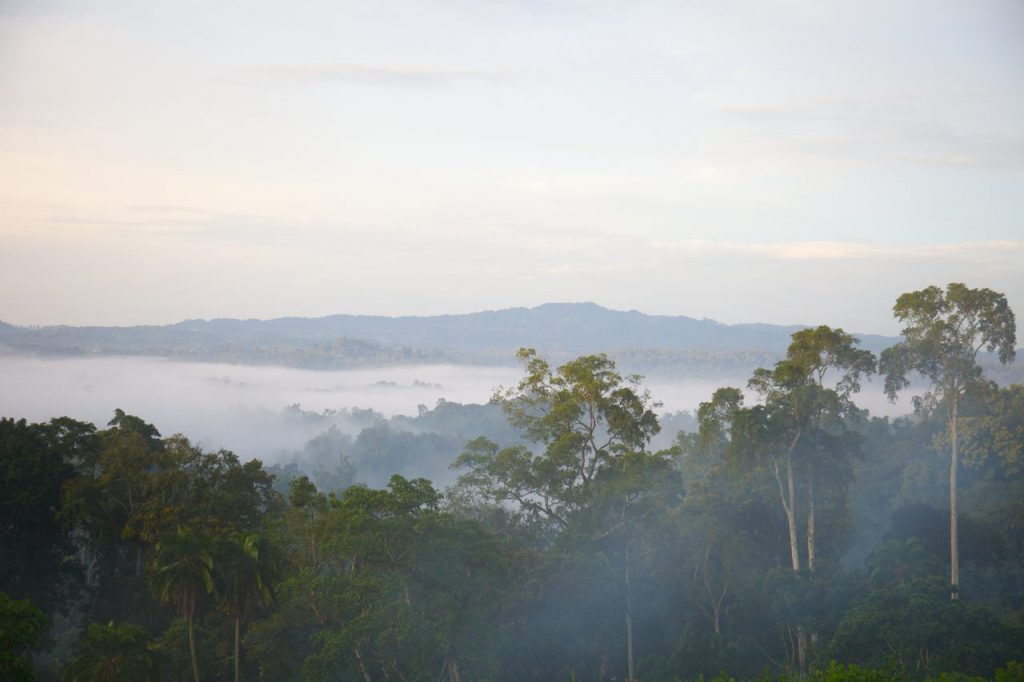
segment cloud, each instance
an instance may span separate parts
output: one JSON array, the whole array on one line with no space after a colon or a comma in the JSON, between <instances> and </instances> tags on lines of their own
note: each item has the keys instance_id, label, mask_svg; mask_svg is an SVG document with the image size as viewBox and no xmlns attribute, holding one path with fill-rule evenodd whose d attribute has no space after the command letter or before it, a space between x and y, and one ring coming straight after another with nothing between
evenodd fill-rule
<instances>
[{"instance_id":1,"label":"cloud","mask_svg":"<svg viewBox=\"0 0 1024 682\"><path fill-rule=\"evenodd\" d=\"M991 100L996 111L1013 111L995 94L981 90L952 90L840 97L804 98L764 102L717 102L715 95L704 95L716 112L745 126L756 137L770 141L773 147L801 154L876 159L919 165L995 169L1016 171L1024 170L1024 136L1015 130L983 132L951 125L937 118L937 113L956 118L962 114L962 102L981 99Z\"/></svg>"},{"instance_id":2,"label":"cloud","mask_svg":"<svg viewBox=\"0 0 1024 682\"><path fill-rule=\"evenodd\" d=\"M814 241L759 243L749 243L703 240L683 240L679 241L654 241L649 244L654 248L680 251L695 256L722 254L748 255L785 260L837 260L926 259L934 258L972 260L1024 256L1024 241L990 241L921 245L898 245L863 242L829 241Z\"/></svg>"},{"instance_id":3,"label":"cloud","mask_svg":"<svg viewBox=\"0 0 1024 682\"><path fill-rule=\"evenodd\" d=\"M453 69L422 67L395 67L348 63L328 63L324 64L268 64L244 66L234 70L234 75L248 81L300 84L346 83L392 86L442 86L457 82L472 81L496 83L511 80L519 75L516 71L496 69Z\"/></svg>"}]
</instances>

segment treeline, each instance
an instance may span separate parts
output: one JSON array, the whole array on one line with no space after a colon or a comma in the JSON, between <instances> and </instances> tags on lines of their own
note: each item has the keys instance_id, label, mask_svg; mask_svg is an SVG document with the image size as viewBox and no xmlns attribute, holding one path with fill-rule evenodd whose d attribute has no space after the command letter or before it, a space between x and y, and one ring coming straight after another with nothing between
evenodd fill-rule
<instances>
[{"instance_id":1,"label":"treeline","mask_svg":"<svg viewBox=\"0 0 1024 682\"><path fill-rule=\"evenodd\" d=\"M298 405L292 405L273 417L279 425L296 426L308 433L317 433L297 450L283 450L272 453L271 458L278 462L267 469L275 476L277 489L286 495L290 480L306 474L321 491L339 493L348 486L355 484L383 487L394 473L408 478L427 477L439 486L450 484L456 477L449 466L470 439L483 435L503 443L519 442L523 436L507 420L499 404L461 404L440 399L432 409L420 404L416 415L395 415L389 418L371 409L326 410L322 412L305 411ZM687 425L688 412L665 414L670 423Z\"/></svg>"},{"instance_id":2,"label":"treeline","mask_svg":"<svg viewBox=\"0 0 1024 682\"><path fill-rule=\"evenodd\" d=\"M1009 362L1014 342L1013 315L995 298L952 287L901 298L902 310L933 310L905 317L905 341L878 359L841 330L824 327L797 332L783 361L753 373L747 395L735 388L720 388L697 412L699 432L681 432L669 448L650 450L661 427L652 402L636 378L623 377L605 355L587 355L556 366L528 349L519 353L526 373L519 385L495 398L517 437L510 442L473 438L453 464L458 482L442 491L426 480L394 476L384 488L351 485L327 494L299 471L272 473L227 451L205 452L180 435L165 437L144 419L117 411L106 429L62 417L42 424L0 419L0 675L3 679L124 680L548 680L807 679L822 680L1021 679L1024 627L1024 386L995 387L979 373L975 355L986 345ZM853 405L852 396L879 367L894 394L910 371L922 372L930 385L912 418L874 419ZM433 418L456 420L461 410L451 405Z\"/></svg>"}]
</instances>

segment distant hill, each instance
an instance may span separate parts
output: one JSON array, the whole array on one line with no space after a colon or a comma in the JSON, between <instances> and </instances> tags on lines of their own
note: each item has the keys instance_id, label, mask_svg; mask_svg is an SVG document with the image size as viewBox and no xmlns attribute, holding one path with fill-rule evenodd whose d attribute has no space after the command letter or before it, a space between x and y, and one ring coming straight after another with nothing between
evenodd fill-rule
<instances>
[{"instance_id":1,"label":"distant hill","mask_svg":"<svg viewBox=\"0 0 1024 682\"><path fill-rule=\"evenodd\" d=\"M712 320L611 310L592 303L550 303L531 308L515 308L458 315L392 317L356 315L335 315L317 318L288 317L269 320L235 319L189 320L166 326L102 327L47 326L43 327L18 327L0 322L0 349L9 353L72 356L95 355L140 355L249 364L271 364L315 368L341 368L371 365L437 363L510 364L518 347L531 347L556 360L586 353L607 352L627 370L655 374L720 375L733 372L740 376L754 367L773 363L784 352L792 333L803 327L762 324L723 324ZM863 346L876 351L896 341L892 338L862 335Z\"/></svg>"}]
</instances>

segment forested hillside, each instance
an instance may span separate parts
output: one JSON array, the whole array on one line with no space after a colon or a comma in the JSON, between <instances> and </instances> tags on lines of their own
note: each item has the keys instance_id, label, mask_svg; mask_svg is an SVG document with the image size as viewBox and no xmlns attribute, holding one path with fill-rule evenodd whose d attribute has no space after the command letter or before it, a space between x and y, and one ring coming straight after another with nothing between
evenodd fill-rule
<instances>
[{"instance_id":1,"label":"forested hillside","mask_svg":"<svg viewBox=\"0 0 1024 682\"><path fill-rule=\"evenodd\" d=\"M975 359L985 347L1000 361L1013 362L1014 316L997 293L954 285L906 294L896 305L904 336L878 356L851 334L825 326L794 331L779 361L752 371L746 386L722 386L702 403L696 415L658 415L640 379L627 376L603 353L555 362L533 349L521 348L522 380L486 405L440 404L413 416L388 419L368 411L345 414L363 425L356 438L331 428L329 416L294 411L294 419L322 420L326 430L274 468L227 450L212 452L120 409L101 427L62 417L41 423L0 419L0 675L3 679L124 680L660 680L729 679L902 680L1021 679L1024 640L1024 385L998 386L986 380ZM880 374L890 394L916 390L918 412L896 420L873 417L852 402L866 378ZM447 485L402 475L413 459L446 459L455 439L460 440ZM905 378L915 370L926 379L909 388Z\"/></svg>"},{"instance_id":2,"label":"forested hillside","mask_svg":"<svg viewBox=\"0 0 1024 682\"><path fill-rule=\"evenodd\" d=\"M628 369L700 376L722 376L723 372L747 372L760 364L773 362L786 346L790 334L800 328L761 324L728 325L680 316L659 316L611 310L590 303L574 304L547 304L536 307L430 317L398 317L339 315L317 318L283 318L271 320L191 320L165 326L115 327L45 327L31 328L0 325L0 347L12 352L57 355L147 355L203 360L318 368L341 368L386 364L463 363L511 363L518 347L533 347L558 360L585 353L610 352ZM879 350L889 339L869 337L870 346Z\"/></svg>"}]
</instances>

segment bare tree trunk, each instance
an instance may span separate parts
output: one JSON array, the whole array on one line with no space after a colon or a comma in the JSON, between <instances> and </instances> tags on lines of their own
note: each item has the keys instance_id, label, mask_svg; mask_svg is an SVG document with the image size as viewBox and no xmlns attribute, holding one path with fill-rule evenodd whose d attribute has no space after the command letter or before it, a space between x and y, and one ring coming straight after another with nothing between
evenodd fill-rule
<instances>
[{"instance_id":1,"label":"bare tree trunk","mask_svg":"<svg viewBox=\"0 0 1024 682\"><path fill-rule=\"evenodd\" d=\"M791 554L791 562L792 570L800 571L800 561L794 502L794 492L795 486L791 455L786 455L786 468L787 482L785 490L779 475L777 462L775 466L775 474L779 485L781 502L786 516Z\"/></svg>"},{"instance_id":2,"label":"bare tree trunk","mask_svg":"<svg viewBox=\"0 0 1024 682\"><path fill-rule=\"evenodd\" d=\"M814 573L815 551L815 516L814 479L811 465L808 465L808 490L807 494L808 500L807 533L807 563L808 571Z\"/></svg>"},{"instance_id":3,"label":"bare tree trunk","mask_svg":"<svg viewBox=\"0 0 1024 682\"><path fill-rule=\"evenodd\" d=\"M372 679L367 670L363 662L362 655L360 649L357 647L353 649L353 650L357 663L358 667L363 678L364 682L372 682Z\"/></svg>"},{"instance_id":4,"label":"bare tree trunk","mask_svg":"<svg viewBox=\"0 0 1024 682\"><path fill-rule=\"evenodd\" d=\"M786 515L791 555L791 565L794 572L799 573L801 566L799 551L799 541L796 523L795 496L795 486L792 455L796 448L802 432L798 430L785 457L786 483L784 488L780 475L777 460L773 461L775 477L778 482L781 502ZM797 652L800 677L803 677L806 668L807 648L807 635L802 625L797 625Z\"/></svg>"},{"instance_id":5,"label":"bare tree trunk","mask_svg":"<svg viewBox=\"0 0 1024 682\"><path fill-rule=\"evenodd\" d=\"M951 578L950 595L952 600L958 600L959 596L958 536L957 503L958 446L958 401L955 395L952 401L952 410L950 422L951 440L950 496L950 541L951 563Z\"/></svg>"},{"instance_id":6,"label":"bare tree trunk","mask_svg":"<svg viewBox=\"0 0 1024 682\"><path fill-rule=\"evenodd\" d=\"M797 631L798 661L799 673L800 679L805 676L807 668L807 635L803 625L797 625Z\"/></svg>"},{"instance_id":7,"label":"bare tree trunk","mask_svg":"<svg viewBox=\"0 0 1024 682\"><path fill-rule=\"evenodd\" d=\"M189 645L194 682L200 682L200 677L198 668L196 648L195 644L193 622L193 618L190 614L187 618L187 628Z\"/></svg>"},{"instance_id":8,"label":"bare tree trunk","mask_svg":"<svg viewBox=\"0 0 1024 682\"><path fill-rule=\"evenodd\" d=\"M236 615L234 619L234 655L235 677L235 682L240 682L240 617Z\"/></svg>"},{"instance_id":9,"label":"bare tree trunk","mask_svg":"<svg viewBox=\"0 0 1024 682\"><path fill-rule=\"evenodd\" d=\"M708 570L711 546L706 549L703 571L704 587L709 600L712 624L715 635L720 635L720 617L721 607L728 590L728 586L729 572L722 570L722 588L720 594L716 597L711 585L709 578L709 570Z\"/></svg>"}]
</instances>

